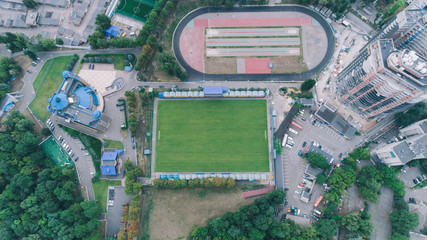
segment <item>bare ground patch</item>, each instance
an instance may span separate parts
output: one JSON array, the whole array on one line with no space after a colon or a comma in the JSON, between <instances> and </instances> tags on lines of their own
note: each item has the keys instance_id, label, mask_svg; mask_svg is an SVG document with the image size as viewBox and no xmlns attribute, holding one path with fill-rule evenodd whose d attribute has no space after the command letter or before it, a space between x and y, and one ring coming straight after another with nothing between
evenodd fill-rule
<instances>
[{"instance_id":1,"label":"bare ground patch","mask_svg":"<svg viewBox=\"0 0 427 240\"><path fill-rule=\"evenodd\" d=\"M12 92L19 91L21 90L24 84L22 80L28 68L29 69L30 68L32 61L27 55L23 55L21 56L15 57L14 60L22 69L21 73L16 77L16 80L11 83L11 88Z\"/></svg>"},{"instance_id":2,"label":"bare ground patch","mask_svg":"<svg viewBox=\"0 0 427 240\"><path fill-rule=\"evenodd\" d=\"M273 62L274 66L273 70L272 68L272 73L299 73L307 71L308 69L307 65L302 56L283 56L279 57L273 57L271 58L271 62Z\"/></svg>"},{"instance_id":3,"label":"bare ground patch","mask_svg":"<svg viewBox=\"0 0 427 240\"><path fill-rule=\"evenodd\" d=\"M150 239L154 240L163 239L179 239L186 238L191 231L197 226L205 225L209 219L220 216L226 213L235 211L242 206L253 203L254 199L243 199L241 189L218 189L220 190L207 189L148 189L143 197L144 198L142 219L143 225L148 222L148 226L143 227L147 232L142 231L143 236L142 239Z\"/></svg>"},{"instance_id":4,"label":"bare ground patch","mask_svg":"<svg viewBox=\"0 0 427 240\"><path fill-rule=\"evenodd\" d=\"M236 74L237 72L237 63L236 58L226 58L208 57L210 58L205 58L205 72L209 74Z\"/></svg>"}]
</instances>

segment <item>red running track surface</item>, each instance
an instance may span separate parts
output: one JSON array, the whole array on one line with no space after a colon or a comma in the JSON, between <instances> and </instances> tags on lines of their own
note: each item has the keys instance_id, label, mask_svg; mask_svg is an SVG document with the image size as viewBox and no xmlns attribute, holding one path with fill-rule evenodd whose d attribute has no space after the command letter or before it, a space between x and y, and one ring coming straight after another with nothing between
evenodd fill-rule
<instances>
[{"instance_id":1,"label":"red running track surface","mask_svg":"<svg viewBox=\"0 0 427 240\"><path fill-rule=\"evenodd\" d=\"M270 58L245 58L245 73L250 74L269 73L271 73L271 69L268 67L270 60L271 62Z\"/></svg>"}]
</instances>

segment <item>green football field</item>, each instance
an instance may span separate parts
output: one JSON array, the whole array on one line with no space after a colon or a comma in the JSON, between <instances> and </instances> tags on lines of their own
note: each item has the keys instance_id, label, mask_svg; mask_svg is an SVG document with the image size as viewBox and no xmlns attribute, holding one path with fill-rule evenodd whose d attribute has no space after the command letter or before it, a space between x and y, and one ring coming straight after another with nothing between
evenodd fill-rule
<instances>
[{"instance_id":1,"label":"green football field","mask_svg":"<svg viewBox=\"0 0 427 240\"><path fill-rule=\"evenodd\" d=\"M269 172L269 167L266 100L178 100L174 101L160 100L158 104L157 115L156 150L155 172Z\"/></svg>"},{"instance_id":2,"label":"green football field","mask_svg":"<svg viewBox=\"0 0 427 240\"><path fill-rule=\"evenodd\" d=\"M145 22L148 18L148 15L155 5L157 1L151 0L120 0L120 2L117 7L115 11L116 12L123 15L133 18L137 20Z\"/></svg>"},{"instance_id":3,"label":"green football field","mask_svg":"<svg viewBox=\"0 0 427 240\"><path fill-rule=\"evenodd\" d=\"M58 144L52 137L53 136L49 136L40 146L43 151L48 155L49 155L56 165L62 168L65 168L73 165L73 164L69 157Z\"/></svg>"}]
</instances>

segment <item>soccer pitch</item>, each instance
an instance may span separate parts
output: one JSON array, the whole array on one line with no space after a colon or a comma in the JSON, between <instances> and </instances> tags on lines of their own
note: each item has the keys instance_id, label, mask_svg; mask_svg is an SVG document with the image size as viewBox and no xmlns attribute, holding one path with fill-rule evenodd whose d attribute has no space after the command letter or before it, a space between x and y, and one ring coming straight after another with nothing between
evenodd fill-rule
<instances>
[{"instance_id":1,"label":"soccer pitch","mask_svg":"<svg viewBox=\"0 0 427 240\"><path fill-rule=\"evenodd\" d=\"M155 5L157 1L149 0L121 0L116 9L115 12L135 19L144 22L148 19L148 15Z\"/></svg>"},{"instance_id":2,"label":"soccer pitch","mask_svg":"<svg viewBox=\"0 0 427 240\"><path fill-rule=\"evenodd\" d=\"M269 172L269 164L266 100L187 100L165 101L158 101L157 116L155 168L155 172Z\"/></svg>"}]
</instances>

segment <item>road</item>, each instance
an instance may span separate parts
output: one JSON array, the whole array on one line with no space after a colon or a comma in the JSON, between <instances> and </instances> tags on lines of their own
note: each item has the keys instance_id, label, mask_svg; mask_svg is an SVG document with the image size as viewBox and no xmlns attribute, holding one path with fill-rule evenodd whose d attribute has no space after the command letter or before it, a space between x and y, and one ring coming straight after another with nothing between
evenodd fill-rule
<instances>
[{"instance_id":1,"label":"road","mask_svg":"<svg viewBox=\"0 0 427 240\"><path fill-rule=\"evenodd\" d=\"M324 18L316 12L308 8L301 6L288 6L264 7L258 6L260 7L242 7L230 9L220 9L221 12L251 12L255 11L264 12L293 11L301 12L310 16L318 22L325 30L328 41L327 50L324 58L317 66L308 71L303 73L287 74L206 74L198 71L191 67L184 59L180 50L179 42L181 34L186 25L196 17L202 14L212 12L218 12L218 9L208 7L195 10L182 19L175 30L173 37L173 50L177 59L180 64L187 72L189 81L224 81L224 79L228 81L243 81L247 80L252 81L302 81L311 77L322 70L329 62L334 52L335 44L335 38L331 28Z\"/></svg>"}]
</instances>

